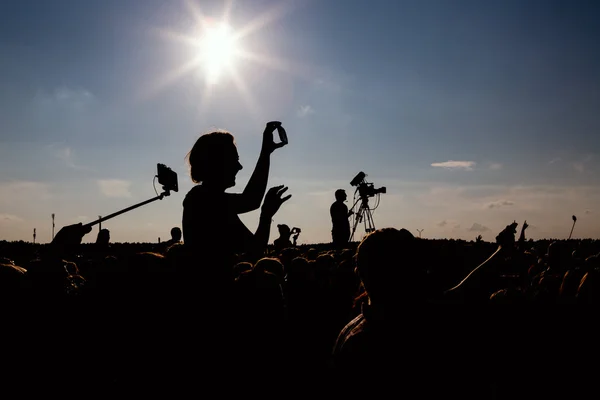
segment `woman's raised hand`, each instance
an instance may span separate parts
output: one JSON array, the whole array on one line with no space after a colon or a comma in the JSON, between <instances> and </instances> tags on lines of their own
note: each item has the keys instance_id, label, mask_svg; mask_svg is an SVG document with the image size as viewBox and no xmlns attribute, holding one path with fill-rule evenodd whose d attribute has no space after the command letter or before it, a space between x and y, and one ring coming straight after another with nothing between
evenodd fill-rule
<instances>
[{"instance_id":1,"label":"woman's raised hand","mask_svg":"<svg viewBox=\"0 0 600 400\"><path fill-rule=\"evenodd\" d=\"M264 202L261 209L263 216L270 218L274 216L284 202L291 198L291 194L284 197L281 196L288 190L288 187L283 185L279 185L270 188L267 192L265 198Z\"/></svg>"},{"instance_id":2,"label":"woman's raised hand","mask_svg":"<svg viewBox=\"0 0 600 400\"><path fill-rule=\"evenodd\" d=\"M276 149L282 147L288 143L284 142L275 143L273 135L276 130L283 129L280 121L271 121L266 124L263 134L262 151L268 154L272 153Z\"/></svg>"}]
</instances>

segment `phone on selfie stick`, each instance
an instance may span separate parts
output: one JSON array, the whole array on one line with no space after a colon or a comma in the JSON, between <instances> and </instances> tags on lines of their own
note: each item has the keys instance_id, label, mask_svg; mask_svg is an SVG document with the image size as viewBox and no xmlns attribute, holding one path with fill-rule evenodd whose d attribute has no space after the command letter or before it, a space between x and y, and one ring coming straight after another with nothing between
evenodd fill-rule
<instances>
[{"instance_id":1,"label":"phone on selfie stick","mask_svg":"<svg viewBox=\"0 0 600 400\"><path fill-rule=\"evenodd\" d=\"M178 177L176 172L164 164L158 163L157 166L157 174L155 177L162 186L164 192L155 197L129 207L93 221L82 226L90 227L117 216L157 200L162 200L164 197L169 196L171 191L178 192Z\"/></svg>"}]
</instances>

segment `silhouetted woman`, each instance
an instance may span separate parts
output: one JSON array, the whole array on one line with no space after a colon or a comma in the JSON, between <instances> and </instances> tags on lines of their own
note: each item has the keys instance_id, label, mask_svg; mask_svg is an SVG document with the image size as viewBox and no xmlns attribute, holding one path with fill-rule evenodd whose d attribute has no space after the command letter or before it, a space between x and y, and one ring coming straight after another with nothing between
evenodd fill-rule
<instances>
[{"instance_id":1,"label":"silhouetted woman","mask_svg":"<svg viewBox=\"0 0 600 400\"><path fill-rule=\"evenodd\" d=\"M235 255L246 254L256 260L261 257L268 244L272 218L279 209L282 203L288 200L292 195L282 196L288 188L282 185L271 187L265 196L268 178L271 152L285 144L273 142L273 134L276 129L282 129L279 122L268 122L264 131L261 151L253 173L242 193L229 193L225 190L234 186L237 173L242 169L233 135L224 131L216 131L200 136L187 156L192 182L199 183L189 191L183 202L183 218L182 223L184 245L193 252L195 259L221 270L223 266L228 274L235 263ZM257 230L253 233L240 221L239 214L254 211L260 207L261 213ZM262 197L266 198L261 207Z\"/></svg>"}]
</instances>

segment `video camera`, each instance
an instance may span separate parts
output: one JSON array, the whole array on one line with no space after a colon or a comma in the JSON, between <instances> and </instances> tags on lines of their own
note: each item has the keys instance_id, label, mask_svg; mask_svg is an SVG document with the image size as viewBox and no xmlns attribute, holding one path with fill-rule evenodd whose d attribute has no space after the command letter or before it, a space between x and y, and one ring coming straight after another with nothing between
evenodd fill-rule
<instances>
[{"instance_id":1,"label":"video camera","mask_svg":"<svg viewBox=\"0 0 600 400\"><path fill-rule=\"evenodd\" d=\"M369 197L373 197L378 194L383 193L385 194L387 190L386 187L375 188L373 183L370 183L365 180L366 174L361 171L355 176L351 182L350 181L351 186L356 186L361 198L365 199Z\"/></svg>"}]
</instances>

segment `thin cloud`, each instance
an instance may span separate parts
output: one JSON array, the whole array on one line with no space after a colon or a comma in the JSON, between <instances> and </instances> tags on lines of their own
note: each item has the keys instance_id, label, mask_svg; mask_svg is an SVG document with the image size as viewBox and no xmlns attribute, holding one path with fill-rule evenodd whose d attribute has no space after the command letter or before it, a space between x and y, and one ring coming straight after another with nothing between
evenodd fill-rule
<instances>
[{"instance_id":1,"label":"thin cloud","mask_svg":"<svg viewBox=\"0 0 600 400\"><path fill-rule=\"evenodd\" d=\"M63 161L68 167L73 168L77 168L77 167L73 161L73 155L72 151L70 147L68 147L61 149L57 150L56 155L56 157Z\"/></svg>"},{"instance_id":2,"label":"thin cloud","mask_svg":"<svg viewBox=\"0 0 600 400\"><path fill-rule=\"evenodd\" d=\"M554 164L559 162L563 160L559 157L557 157L553 159L548 162L548 164Z\"/></svg>"},{"instance_id":3,"label":"thin cloud","mask_svg":"<svg viewBox=\"0 0 600 400\"><path fill-rule=\"evenodd\" d=\"M434 167L438 167L442 168L455 170L458 169L468 170L472 170L473 168L476 164L474 161L458 161L448 160L450 161L436 163L432 163L431 166Z\"/></svg>"},{"instance_id":4,"label":"thin cloud","mask_svg":"<svg viewBox=\"0 0 600 400\"><path fill-rule=\"evenodd\" d=\"M27 204L33 201L34 202L41 200L47 200L51 198L51 194L48 185L43 183L28 181L16 181L12 182L0 182L0 205L6 206Z\"/></svg>"},{"instance_id":5,"label":"thin cloud","mask_svg":"<svg viewBox=\"0 0 600 400\"><path fill-rule=\"evenodd\" d=\"M591 210L590 210L585 210L584 214L588 215L593 213L592 212Z\"/></svg>"},{"instance_id":6,"label":"thin cloud","mask_svg":"<svg viewBox=\"0 0 600 400\"><path fill-rule=\"evenodd\" d=\"M89 90L82 88L71 88L64 86L55 88L51 93L40 91L36 94L35 99L38 103L46 105L60 105L60 106L78 110L82 109L94 102L95 97Z\"/></svg>"},{"instance_id":7,"label":"thin cloud","mask_svg":"<svg viewBox=\"0 0 600 400\"><path fill-rule=\"evenodd\" d=\"M490 228L487 227L478 223L473 223L471 227L467 229L468 231L475 232L483 232L490 231Z\"/></svg>"},{"instance_id":8,"label":"thin cloud","mask_svg":"<svg viewBox=\"0 0 600 400\"><path fill-rule=\"evenodd\" d=\"M499 170L503 168L503 165L499 163L494 163L490 164L489 168L492 170Z\"/></svg>"},{"instance_id":9,"label":"thin cloud","mask_svg":"<svg viewBox=\"0 0 600 400\"><path fill-rule=\"evenodd\" d=\"M69 147L62 148L54 148L54 155L59 159L64 162L66 166L73 169L82 170L90 170L86 167L82 166L75 163L75 158L73 150Z\"/></svg>"},{"instance_id":10,"label":"thin cloud","mask_svg":"<svg viewBox=\"0 0 600 400\"><path fill-rule=\"evenodd\" d=\"M498 208L509 206L513 206L515 204L513 201L507 200L499 200L486 204L486 206L485 207L489 209Z\"/></svg>"},{"instance_id":11,"label":"thin cloud","mask_svg":"<svg viewBox=\"0 0 600 400\"><path fill-rule=\"evenodd\" d=\"M297 113L298 117L302 118L314 113L315 112L313 108L309 105L304 105L300 107Z\"/></svg>"},{"instance_id":12,"label":"thin cloud","mask_svg":"<svg viewBox=\"0 0 600 400\"><path fill-rule=\"evenodd\" d=\"M107 197L123 197L127 198L132 196L130 190L131 183L127 181L123 180L113 179L108 179L106 180L98 180L97 182L101 193Z\"/></svg>"},{"instance_id":13,"label":"thin cloud","mask_svg":"<svg viewBox=\"0 0 600 400\"><path fill-rule=\"evenodd\" d=\"M591 161L592 157L589 155L582 160L573 163L573 168L580 173L584 173L587 170L586 165L587 164Z\"/></svg>"},{"instance_id":14,"label":"thin cloud","mask_svg":"<svg viewBox=\"0 0 600 400\"><path fill-rule=\"evenodd\" d=\"M438 222L436 225L440 227L443 227L447 225L449 223L445 220L441 220L443 221Z\"/></svg>"},{"instance_id":15,"label":"thin cloud","mask_svg":"<svg viewBox=\"0 0 600 400\"><path fill-rule=\"evenodd\" d=\"M0 221L7 222L18 222L23 221L23 219L15 215L9 214L0 214Z\"/></svg>"}]
</instances>

